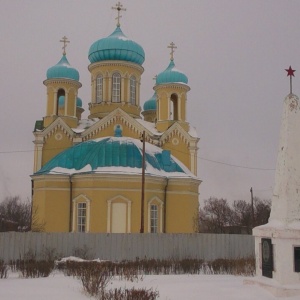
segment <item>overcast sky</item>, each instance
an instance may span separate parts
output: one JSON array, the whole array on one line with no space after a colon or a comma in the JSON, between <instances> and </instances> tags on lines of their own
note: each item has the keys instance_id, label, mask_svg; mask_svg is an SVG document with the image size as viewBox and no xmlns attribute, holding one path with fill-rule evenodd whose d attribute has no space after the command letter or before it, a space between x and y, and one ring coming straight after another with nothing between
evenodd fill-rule
<instances>
[{"instance_id":1,"label":"overcast sky","mask_svg":"<svg viewBox=\"0 0 300 300\"><path fill-rule=\"evenodd\" d=\"M128 10L122 13L121 27L125 35L137 42L143 47L146 57L142 79L141 92L142 106L153 94L153 77L168 66L170 55L167 47L172 40L178 47L174 55L176 66L188 76L191 90L188 94L188 121L196 128L200 138L198 157L198 175L203 182L200 187L200 202L212 196L225 198L231 201L239 199L250 200L250 187L253 187L254 195L263 198L271 198L274 179L283 100L289 92L289 79L285 70L291 65L296 70L293 82L293 92L299 95L300 79L300 28L299 23L300 1L252 0L122 0L122 4ZM118 1L85 0L47 0L0 0L0 81L1 113L0 124L1 132L0 155L0 197L19 195L23 198L30 197L30 175L33 169L33 129L36 120L42 119L46 111L46 88L43 84L47 69L59 61L62 54L60 40L65 34L71 41L66 50L69 63L79 71L82 88L78 91L87 113L90 100L90 79L88 55L89 48L93 42L111 34L116 26L116 12L110 8Z\"/></svg>"}]
</instances>

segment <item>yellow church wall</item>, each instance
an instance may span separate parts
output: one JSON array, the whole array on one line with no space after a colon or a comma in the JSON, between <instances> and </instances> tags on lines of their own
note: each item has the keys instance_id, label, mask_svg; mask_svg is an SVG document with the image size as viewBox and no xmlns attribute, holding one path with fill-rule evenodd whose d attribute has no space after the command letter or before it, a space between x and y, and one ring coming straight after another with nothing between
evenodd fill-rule
<instances>
[{"instance_id":1,"label":"yellow church wall","mask_svg":"<svg viewBox=\"0 0 300 300\"><path fill-rule=\"evenodd\" d=\"M191 166L190 153L188 147L184 141L177 135L175 135L168 141L163 144L163 149L171 151L172 156L173 155L183 163L187 168L191 170ZM176 145L174 145L174 142L176 142Z\"/></svg>"},{"instance_id":2,"label":"yellow church wall","mask_svg":"<svg viewBox=\"0 0 300 300\"><path fill-rule=\"evenodd\" d=\"M90 113L89 118L95 118L97 117L102 118L104 117L117 108L120 107L127 113L131 116L137 118L141 117L140 116L141 108L138 106L132 105L128 103L114 103L110 102L108 103L102 102L98 104L93 103L90 107Z\"/></svg>"},{"instance_id":3,"label":"yellow church wall","mask_svg":"<svg viewBox=\"0 0 300 300\"><path fill-rule=\"evenodd\" d=\"M136 233L140 232L141 223L141 177L137 175L130 176L120 175L119 176L106 174L100 175L74 175L72 178L72 192L70 189L69 177L59 175L55 181L56 175L50 176L39 176L40 180L34 180L34 195L33 200L34 206L38 206L38 220L45 220L45 232L69 232L70 204L70 193L72 193L72 200L76 199L81 196L89 200L90 210L90 215L89 232L107 232L108 220L108 206L110 201L121 203L130 203L131 211L130 228L128 228L128 232ZM166 224L167 233L184 232L193 232L193 219L198 207L198 185L193 182L183 184L181 179L173 182L171 178L167 187L167 200L166 211L167 215ZM159 212L159 232L163 231L163 225L166 179L146 176L145 184L144 215L144 232L148 232L149 226L149 203L156 204L162 209ZM129 217L129 207L128 205L127 218Z\"/></svg>"},{"instance_id":4,"label":"yellow church wall","mask_svg":"<svg viewBox=\"0 0 300 300\"><path fill-rule=\"evenodd\" d=\"M191 180L190 182L183 181L179 179L173 179L169 181L168 189L168 193L166 206L167 216L172 216L171 219L167 217L166 224L166 228L167 232L178 233L189 233L194 232L194 219L197 214L199 205L198 198L198 194L199 182L195 180Z\"/></svg>"},{"instance_id":5,"label":"yellow church wall","mask_svg":"<svg viewBox=\"0 0 300 300\"><path fill-rule=\"evenodd\" d=\"M52 135L47 138L43 146L42 162L42 166L55 156L64 150L72 146L73 144L72 140L68 137L66 133L64 133L61 129L57 129Z\"/></svg>"},{"instance_id":6,"label":"yellow church wall","mask_svg":"<svg viewBox=\"0 0 300 300\"><path fill-rule=\"evenodd\" d=\"M90 138L94 139L102 137L113 136L114 136L115 126L117 125L121 125L122 127L122 135L128 137L130 137L138 139L140 138L139 134L132 128L128 126L128 123L125 123L121 118L120 120L116 120L111 123L105 128L101 129L101 131L99 131Z\"/></svg>"},{"instance_id":7,"label":"yellow church wall","mask_svg":"<svg viewBox=\"0 0 300 300\"><path fill-rule=\"evenodd\" d=\"M76 91L74 89L70 89L68 93L68 98L66 102L67 102L67 115L70 116L76 116L76 102L77 98Z\"/></svg>"},{"instance_id":8,"label":"yellow church wall","mask_svg":"<svg viewBox=\"0 0 300 300\"><path fill-rule=\"evenodd\" d=\"M70 187L69 178L65 176L48 177L44 175L38 177L38 179L34 178L34 182L33 205L36 216L36 221L37 225L43 225L45 232L69 232L70 192Z\"/></svg>"}]
</instances>

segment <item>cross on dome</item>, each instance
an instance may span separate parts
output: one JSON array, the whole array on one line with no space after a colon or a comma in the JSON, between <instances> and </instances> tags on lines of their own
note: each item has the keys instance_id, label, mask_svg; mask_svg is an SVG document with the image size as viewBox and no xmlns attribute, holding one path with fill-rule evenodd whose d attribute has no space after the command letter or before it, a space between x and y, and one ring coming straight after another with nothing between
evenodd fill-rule
<instances>
[{"instance_id":1,"label":"cross on dome","mask_svg":"<svg viewBox=\"0 0 300 300\"><path fill-rule=\"evenodd\" d=\"M175 60L174 59L174 51L175 53L174 49L177 49L177 45L176 47L175 43L171 42L169 46L167 47L171 49L170 56L171 54L171 61Z\"/></svg>"},{"instance_id":2,"label":"cross on dome","mask_svg":"<svg viewBox=\"0 0 300 300\"><path fill-rule=\"evenodd\" d=\"M120 27L120 19L122 16L120 14L121 11L126 11L126 10L120 2L120 1L115 5L117 6L111 8L118 11L118 15L115 19L117 20L117 27Z\"/></svg>"},{"instance_id":3,"label":"cross on dome","mask_svg":"<svg viewBox=\"0 0 300 300\"><path fill-rule=\"evenodd\" d=\"M66 51L67 43L69 43L71 42L67 40L69 39L65 36L59 41L62 42L64 44L62 48L63 50L63 55L66 55Z\"/></svg>"}]
</instances>

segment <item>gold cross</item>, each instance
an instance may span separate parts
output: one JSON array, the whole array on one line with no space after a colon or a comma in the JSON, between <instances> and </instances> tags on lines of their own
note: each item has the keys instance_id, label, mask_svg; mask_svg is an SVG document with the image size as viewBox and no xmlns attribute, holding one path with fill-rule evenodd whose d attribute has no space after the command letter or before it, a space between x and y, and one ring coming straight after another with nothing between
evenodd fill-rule
<instances>
[{"instance_id":1,"label":"gold cross","mask_svg":"<svg viewBox=\"0 0 300 300\"><path fill-rule=\"evenodd\" d=\"M63 50L63 55L66 55L66 51L67 43L70 43L70 40L69 42L66 36L65 36L59 41L62 42L64 44L62 48Z\"/></svg>"},{"instance_id":2,"label":"gold cross","mask_svg":"<svg viewBox=\"0 0 300 300\"><path fill-rule=\"evenodd\" d=\"M176 47L175 45L172 41L168 47L169 48L171 48L171 54L170 52L172 62L174 59L174 54L173 56L174 52L174 49L177 49L177 45Z\"/></svg>"},{"instance_id":3,"label":"gold cross","mask_svg":"<svg viewBox=\"0 0 300 300\"><path fill-rule=\"evenodd\" d=\"M117 26L120 27L120 19L122 16L120 15L120 11L126 11L126 9L122 7L124 6L122 5L121 5L120 1L115 5L117 6L111 8L114 9L118 11L118 15L115 19L117 20Z\"/></svg>"}]
</instances>

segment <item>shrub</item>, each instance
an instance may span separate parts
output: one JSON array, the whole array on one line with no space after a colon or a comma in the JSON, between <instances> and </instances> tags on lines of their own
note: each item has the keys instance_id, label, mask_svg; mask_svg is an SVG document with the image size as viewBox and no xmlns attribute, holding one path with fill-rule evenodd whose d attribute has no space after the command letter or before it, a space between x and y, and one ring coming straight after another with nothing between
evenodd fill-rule
<instances>
[{"instance_id":1,"label":"shrub","mask_svg":"<svg viewBox=\"0 0 300 300\"><path fill-rule=\"evenodd\" d=\"M54 268L54 261L50 261L42 260L39 261L31 258L32 259L25 259L19 260L12 262L12 269L21 273L22 277L29 278L48 277L53 270Z\"/></svg>"},{"instance_id":2,"label":"shrub","mask_svg":"<svg viewBox=\"0 0 300 300\"><path fill-rule=\"evenodd\" d=\"M154 291L151 289L134 289L136 288L128 289L116 288L112 290L110 290L103 295L99 296L101 300L155 300L159 296L159 292L158 291Z\"/></svg>"},{"instance_id":3,"label":"shrub","mask_svg":"<svg viewBox=\"0 0 300 300\"><path fill-rule=\"evenodd\" d=\"M0 260L0 279L2 279L7 278L8 274L8 266L5 264L3 260Z\"/></svg>"}]
</instances>

